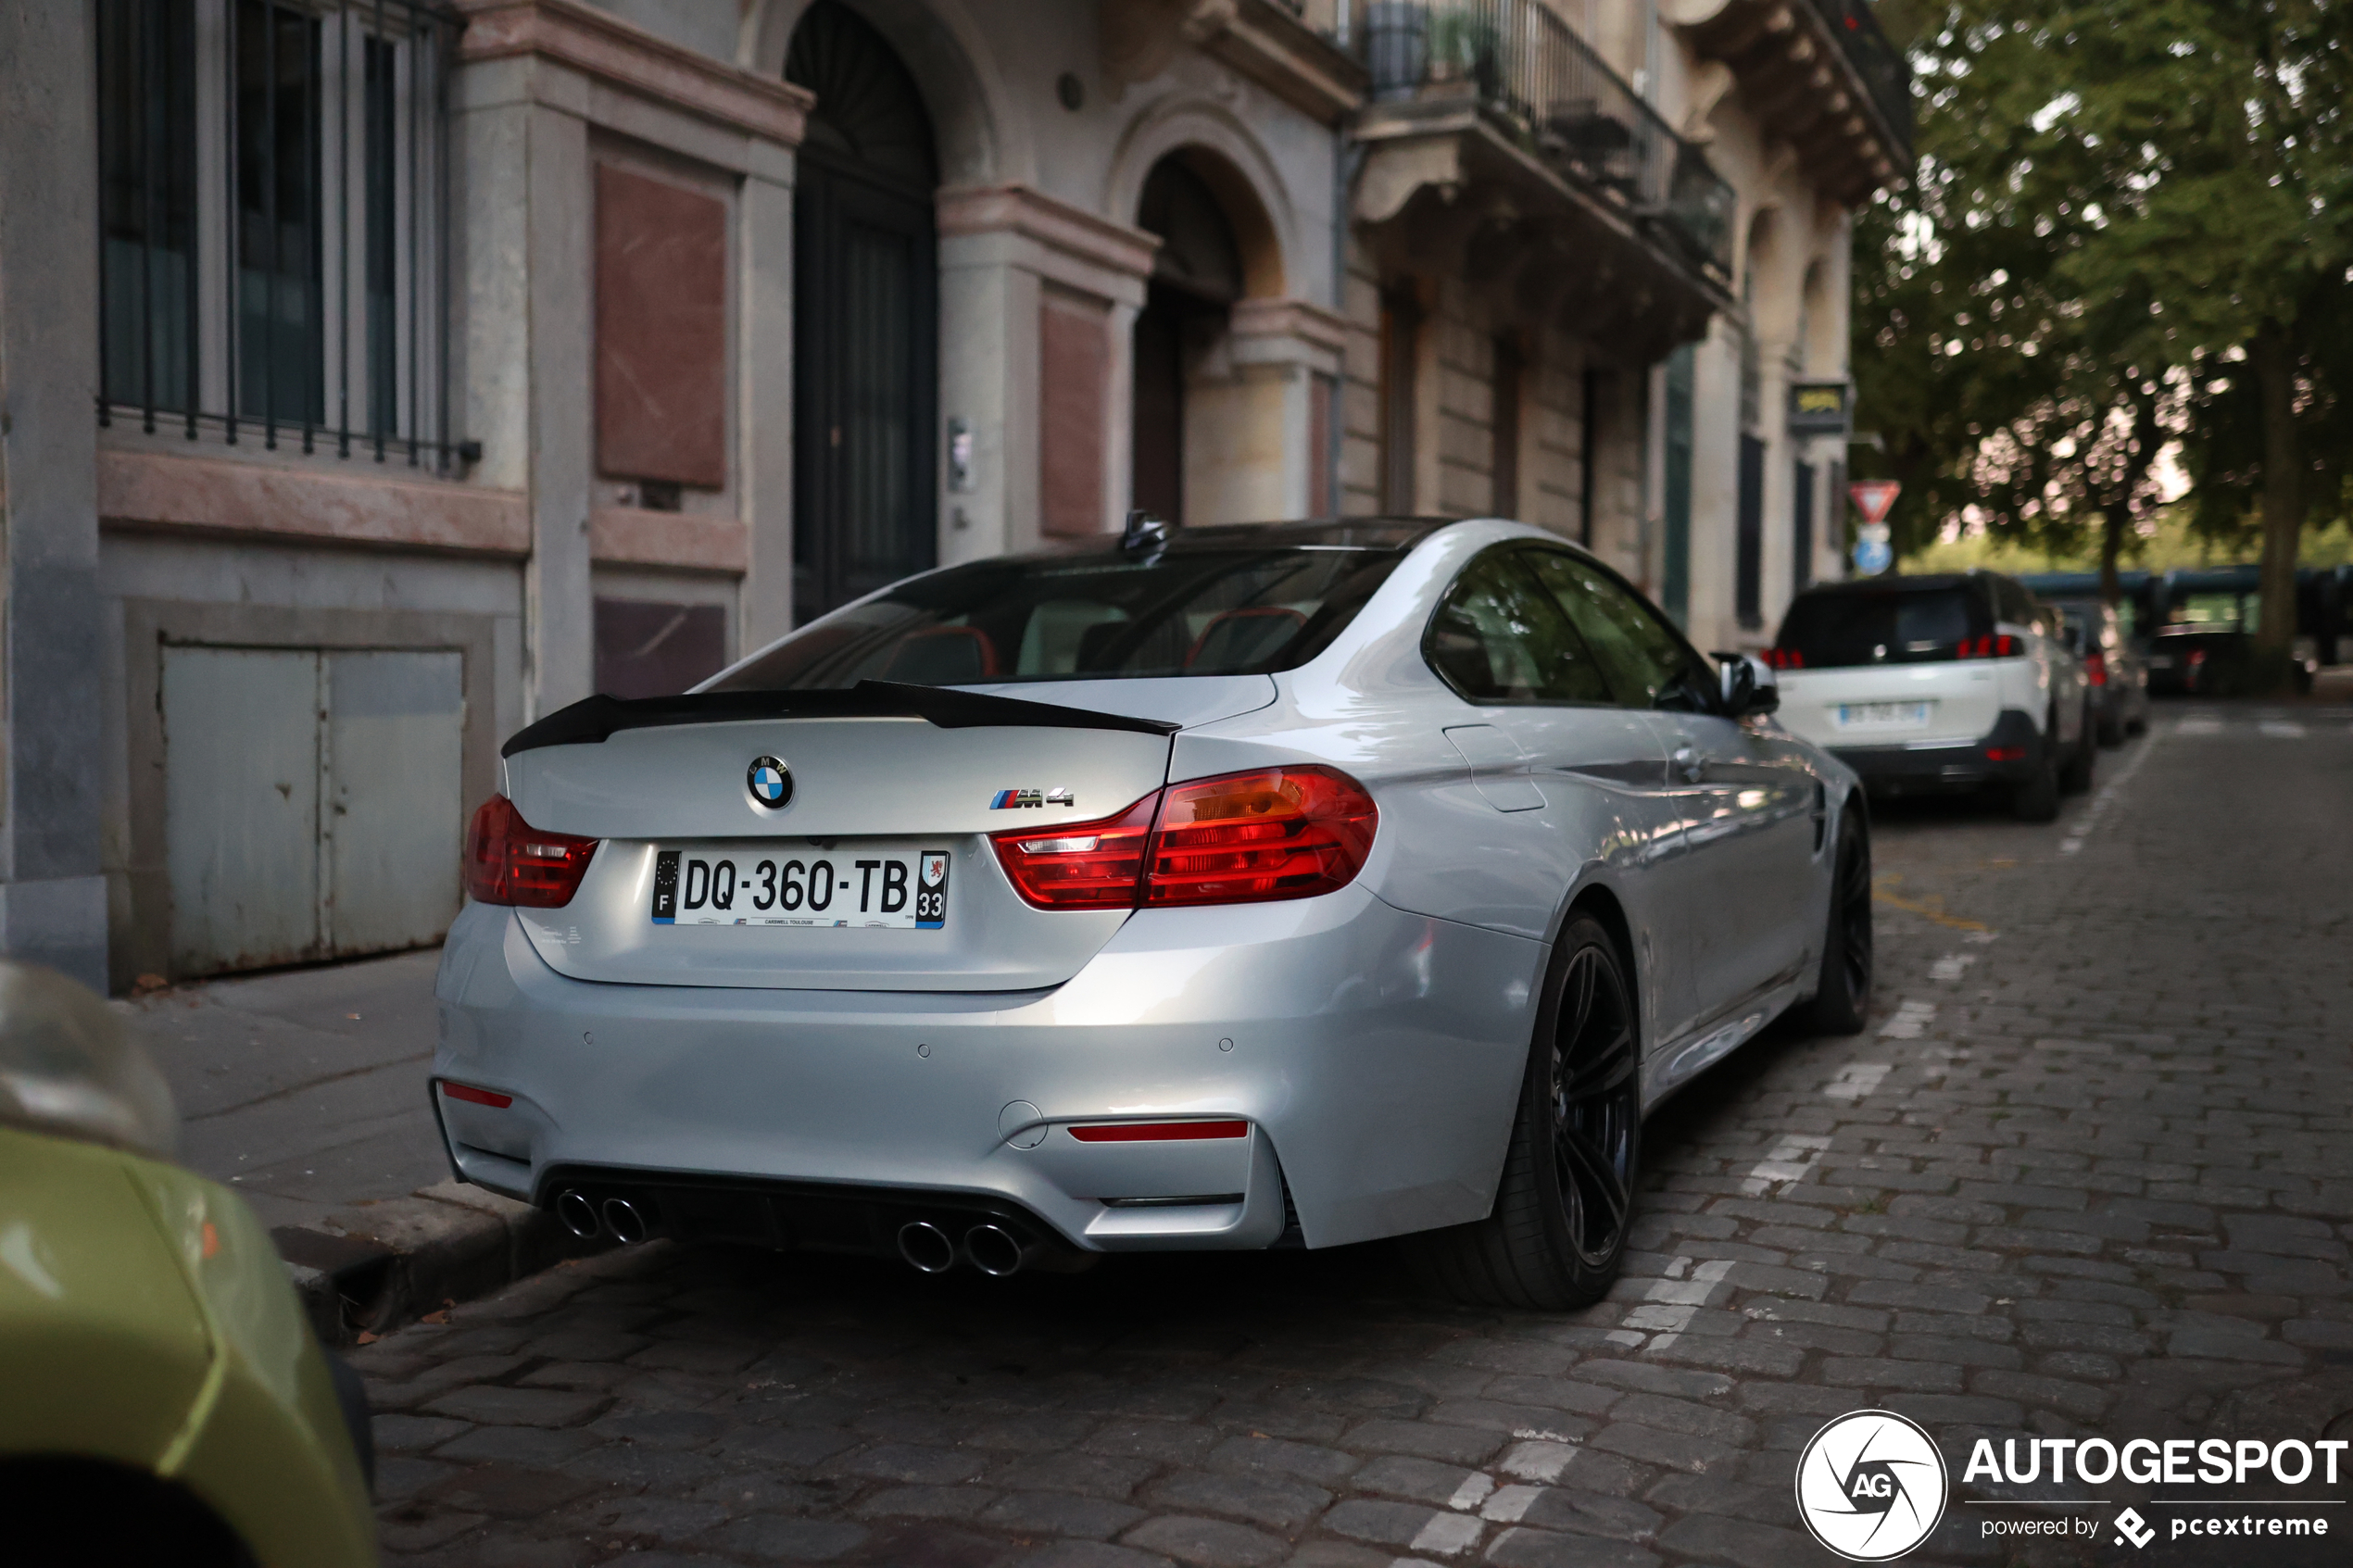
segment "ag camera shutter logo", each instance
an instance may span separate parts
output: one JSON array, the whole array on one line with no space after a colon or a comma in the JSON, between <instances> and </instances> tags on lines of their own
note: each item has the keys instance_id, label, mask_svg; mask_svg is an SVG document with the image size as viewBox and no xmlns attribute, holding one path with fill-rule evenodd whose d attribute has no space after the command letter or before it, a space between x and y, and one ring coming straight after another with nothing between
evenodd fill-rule
<instances>
[{"instance_id":1,"label":"ag camera shutter logo","mask_svg":"<svg viewBox=\"0 0 2353 1568\"><path fill-rule=\"evenodd\" d=\"M1801 1517L1815 1539L1833 1553L1851 1562L1878 1562L1899 1558L1923 1542L1939 1524L1946 1504L1949 1474L1934 1442L1919 1424L1889 1411L1867 1410L1848 1413L1824 1425L1806 1445L1796 1468L1795 1493Z\"/></svg>"}]
</instances>

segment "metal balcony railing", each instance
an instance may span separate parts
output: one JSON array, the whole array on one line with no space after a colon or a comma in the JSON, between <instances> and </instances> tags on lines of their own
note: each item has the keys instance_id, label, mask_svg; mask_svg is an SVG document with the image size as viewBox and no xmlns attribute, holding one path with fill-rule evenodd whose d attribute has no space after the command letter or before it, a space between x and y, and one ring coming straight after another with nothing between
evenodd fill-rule
<instances>
[{"instance_id":1,"label":"metal balcony railing","mask_svg":"<svg viewBox=\"0 0 2353 1568\"><path fill-rule=\"evenodd\" d=\"M1473 90L1489 122L1554 169L1616 198L1639 217L1658 226L1695 262L1729 271L1734 194L1696 147L1686 143L1550 7L1534 0L1361 0L1349 10L1347 40L1369 69L1374 102L1403 100L1450 88Z\"/></svg>"},{"instance_id":2,"label":"metal balcony railing","mask_svg":"<svg viewBox=\"0 0 2353 1568\"><path fill-rule=\"evenodd\" d=\"M1869 97L1901 144L1906 163L1910 159L1914 130L1914 109L1911 69L1901 51L1884 35L1867 0L1809 0L1825 19L1847 60L1864 82Z\"/></svg>"},{"instance_id":3,"label":"metal balcony railing","mask_svg":"<svg viewBox=\"0 0 2353 1568\"><path fill-rule=\"evenodd\" d=\"M102 425L381 462L444 472L472 454L450 433L447 94L461 19L436 0L95 0L100 186L98 420Z\"/></svg>"}]
</instances>

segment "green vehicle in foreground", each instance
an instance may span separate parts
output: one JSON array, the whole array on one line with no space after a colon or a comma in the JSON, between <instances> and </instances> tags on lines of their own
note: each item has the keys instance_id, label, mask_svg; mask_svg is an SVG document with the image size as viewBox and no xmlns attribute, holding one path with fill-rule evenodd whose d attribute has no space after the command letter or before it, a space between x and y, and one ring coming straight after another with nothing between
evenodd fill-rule
<instances>
[{"instance_id":1,"label":"green vehicle in foreground","mask_svg":"<svg viewBox=\"0 0 2353 1568\"><path fill-rule=\"evenodd\" d=\"M177 1129L168 1085L103 1001L46 970L0 962L0 1562L86 1568L338 1568L376 1563L365 1398L355 1374L321 1350L268 1234L240 1198L170 1161Z\"/></svg>"}]
</instances>

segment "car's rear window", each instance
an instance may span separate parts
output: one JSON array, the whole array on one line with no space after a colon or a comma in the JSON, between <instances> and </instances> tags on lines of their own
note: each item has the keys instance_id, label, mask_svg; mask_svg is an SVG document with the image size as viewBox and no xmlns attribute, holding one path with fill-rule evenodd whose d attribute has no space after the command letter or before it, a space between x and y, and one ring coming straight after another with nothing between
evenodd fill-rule
<instances>
[{"instance_id":1,"label":"car's rear window","mask_svg":"<svg viewBox=\"0 0 2353 1568\"><path fill-rule=\"evenodd\" d=\"M1848 587L1800 595L1790 606L1776 646L1801 657L1804 669L1953 659L1962 642L1991 633L1992 623L1980 596L1962 584L1927 589L1878 589Z\"/></svg>"},{"instance_id":2,"label":"car's rear window","mask_svg":"<svg viewBox=\"0 0 2353 1568\"><path fill-rule=\"evenodd\" d=\"M711 684L716 691L847 688L866 678L928 685L1255 673L1294 669L1330 643L1404 557L1403 548L1333 544L1289 544L1255 547L1238 542L1232 548L1195 546L1139 554L1101 551L986 560L926 574L818 620Z\"/></svg>"}]
</instances>

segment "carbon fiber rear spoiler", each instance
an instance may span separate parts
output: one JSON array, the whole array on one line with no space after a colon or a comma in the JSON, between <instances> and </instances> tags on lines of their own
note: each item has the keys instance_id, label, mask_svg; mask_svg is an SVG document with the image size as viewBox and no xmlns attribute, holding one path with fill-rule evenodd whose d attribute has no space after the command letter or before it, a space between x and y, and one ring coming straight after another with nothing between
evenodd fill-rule
<instances>
[{"instance_id":1,"label":"carbon fiber rear spoiler","mask_svg":"<svg viewBox=\"0 0 2353 1568\"><path fill-rule=\"evenodd\" d=\"M901 717L920 718L939 728L1003 727L1088 729L1166 735L1182 728L1177 722L1110 714L949 688L866 680L849 689L763 691L719 691L634 699L595 696L563 708L518 732L500 749L504 758L545 746L600 743L616 732L643 728L768 719Z\"/></svg>"}]
</instances>

